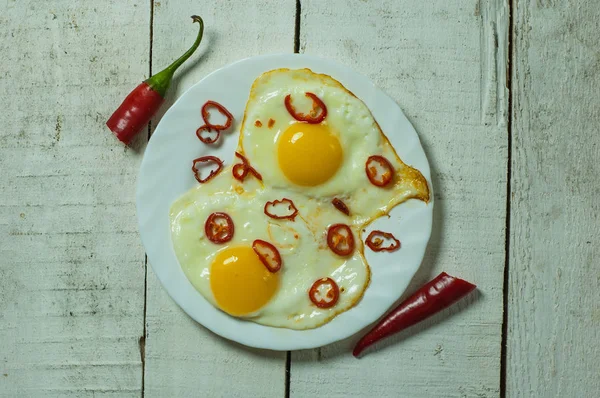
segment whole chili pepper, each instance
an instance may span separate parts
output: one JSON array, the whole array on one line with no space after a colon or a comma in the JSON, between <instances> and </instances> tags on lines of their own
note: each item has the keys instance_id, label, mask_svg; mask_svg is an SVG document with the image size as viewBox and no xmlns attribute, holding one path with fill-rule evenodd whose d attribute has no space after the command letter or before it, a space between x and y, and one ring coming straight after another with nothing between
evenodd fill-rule
<instances>
[{"instance_id":1,"label":"whole chili pepper","mask_svg":"<svg viewBox=\"0 0 600 398\"><path fill-rule=\"evenodd\" d=\"M202 39L204 26L203 21L199 16L193 15L192 20L199 23L199 31L196 40L189 50L165 69L146 80L135 88L125 99L122 103L107 121L106 125L116 136L123 143L128 144L134 136L142 130L148 123L152 117L158 110L163 102L167 91L171 83L174 73L194 52L198 47Z\"/></svg>"},{"instance_id":2,"label":"whole chili pepper","mask_svg":"<svg viewBox=\"0 0 600 398\"><path fill-rule=\"evenodd\" d=\"M476 285L470 283L464 280L454 277L442 272L441 274L418 290L418 291L408 298L386 316L369 332L357 343L352 353L356 358L365 349L376 342L384 338L401 331L425 319L450 306L465 296L476 288Z\"/></svg>"}]
</instances>

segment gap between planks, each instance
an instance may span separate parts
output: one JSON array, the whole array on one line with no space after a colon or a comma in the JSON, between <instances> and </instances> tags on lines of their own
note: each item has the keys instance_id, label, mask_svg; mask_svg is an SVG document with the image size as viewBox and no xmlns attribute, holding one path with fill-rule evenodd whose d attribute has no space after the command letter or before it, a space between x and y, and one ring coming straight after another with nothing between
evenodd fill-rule
<instances>
[{"instance_id":1,"label":"gap between planks","mask_svg":"<svg viewBox=\"0 0 600 398\"><path fill-rule=\"evenodd\" d=\"M296 0L295 24L294 35L294 53L299 53L300 47L300 40L301 18L301 0ZM285 386L284 390L285 394L285 398L290 398L291 371L291 351L286 351L285 376Z\"/></svg>"},{"instance_id":2,"label":"gap between planks","mask_svg":"<svg viewBox=\"0 0 600 398\"><path fill-rule=\"evenodd\" d=\"M141 359L141 397L145 397L145 347L147 331L146 321L147 317L147 290L148 268L148 257L145 253L144 260L144 292L143 315L143 333L139 340L140 353ZM153 39L154 6L154 0L150 0L149 32L149 77L152 76ZM147 140L149 140L152 133L152 122L150 121L147 128Z\"/></svg>"},{"instance_id":3,"label":"gap between planks","mask_svg":"<svg viewBox=\"0 0 600 398\"><path fill-rule=\"evenodd\" d=\"M512 0L508 0L508 49L507 60L506 81L508 93L507 128L507 166L506 195L505 256L503 282L503 310L500 363L500 398L506 398L507 349L508 327L508 301L509 279L510 239L511 201L512 154L512 132L513 114L512 110L513 100L512 79L513 57L513 47L514 31L513 10L515 7Z\"/></svg>"}]
</instances>

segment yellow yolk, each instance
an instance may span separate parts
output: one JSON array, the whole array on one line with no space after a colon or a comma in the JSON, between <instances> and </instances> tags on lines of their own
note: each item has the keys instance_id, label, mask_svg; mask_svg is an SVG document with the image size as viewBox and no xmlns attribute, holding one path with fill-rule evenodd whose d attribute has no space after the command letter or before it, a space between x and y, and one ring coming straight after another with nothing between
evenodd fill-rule
<instances>
[{"instance_id":1,"label":"yellow yolk","mask_svg":"<svg viewBox=\"0 0 600 398\"><path fill-rule=\"evenodd\" d=\"M291 182L303 186L314 186L324 183L336 173L342 162L343 155L341 145L337 137L324 124L294 123L285 130L279 140L278 149L278 162L283 173Z\"/></svg>"},{"instance_id":2,"label":"yellow yolk","mask_svg":"<svg viewBox=\"0 0 600 398\"><path fill-rule=\"evenodd\" d=\"M212 264L210 272L210 284L212 292L219 307L224 311L235 316L247 315L263 307L274 295L279 285L279 274L269 272L252 248L248 246L229 247L218 253Z\"/></svg>"}]
</instances>

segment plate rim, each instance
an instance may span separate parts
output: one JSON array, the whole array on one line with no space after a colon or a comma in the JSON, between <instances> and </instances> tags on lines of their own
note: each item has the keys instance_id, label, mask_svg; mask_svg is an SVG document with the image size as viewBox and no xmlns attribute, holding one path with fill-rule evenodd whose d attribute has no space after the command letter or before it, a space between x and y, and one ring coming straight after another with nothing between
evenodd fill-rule
<instances>
[{"instance_id":1,"label":"plate rim","mask_svg":"<svg viewBox=\"0 0 600 398\"><path fill-rule=\"evenodd\" d=\"M141 239L153 271L163 287L171 298L190 318L212 332L222 337L249 347L278 351L308 349L321 347L351 337L373 324L390 309L406 290L410 282L421 266L432 234L434 197L430 165L418 133L395 100L377 86L367 77L345 65L333 60L305 54L289 53L275 53L244 58L228 64L214 70L186 89L169 108L161 118L148 142L140 166L136 186L136 211ZM140 203L142 203L142 194L141 183L148 157L146 156L152 144L152 139L161 128L163 121L168 120L168 114L183 101L189 92L195 89L213 76L230 68L234 68L249 62L270 62L274 64L269 69L276 69L285 66L277 65L293 59L302 61L306 60L307 64L315 63L324 65L330 68L359 77L363 81L356 84L368 84L373 93L394 105L400 115L408 124L416 141L416 148L422 151L426 168L420 167L419 169L426 179L430 192L430 201L426 204L429 222L426 226L426 236L418 265L411 274L402 290L398 292L394 301L382 312L365 323L359 328L348 333L340 333L325 339L317 344L305 342L301 339L297 339L293 344L284 344L272 342L257 342L248 338L214 325L207 324L192 314L188 304L180 302L178 295L170 287L168 275L159 268L151 258L143 231L143 222L140 212ZM249 323L270 329L282 329L274 327L262 325L229 317L240 322ZM364 99L358 96L367 106L377 121L381 124L374 114L375 112ZM328 324L324 324L318 328L306 330L293 330L298 333L318 330ZM298 67L315 68L313 64ZM358 307L362 299L356 305L346 312ZM177 267L182 267L177 260ZM338 80L334 73L332 77ZM399 151L393 144L394 150ZM352 92L354 91L347 87Z\"/></svg>"}]
</instances>

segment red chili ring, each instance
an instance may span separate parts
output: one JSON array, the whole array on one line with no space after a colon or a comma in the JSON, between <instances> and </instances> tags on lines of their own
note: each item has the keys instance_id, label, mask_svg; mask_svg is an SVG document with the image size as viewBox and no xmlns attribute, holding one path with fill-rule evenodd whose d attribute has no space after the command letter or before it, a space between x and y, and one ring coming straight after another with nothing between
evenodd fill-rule
<instances>
[{"instance_id":1,"label":"red chili ring","mask_svg":"<svg viewBox=\"0 0 600 398\"><path fill-rule=\"evenodd\" d=\"M354 239L351 228L345 224L335 224L330 226L327 233L327 243L330 249L335 253L341 256L346 256L350 254L354 251L355 245ZM342 230L346 231L346 235L343 235L337 231ZM348 246L346 249L340 248L340 244Z\"/></svg>"},{"instance_id":2,"label":"red chili ring","mask_svg":"<svg viewBox=\"0 0 600 398\"><path fill-rule=\"evenodd\" d=\"M391 252L397 250L400 246L400 242L393 234L385 232L378 230L373 230L368 236L365 242L368 247L372 250L376 252L386 251ZM385 247L381 246L383 242L383 239L379 238L379 236L388 239L392 239L393 241L390 245ZM373 240L378 238L378 241Z\"/></svg>"},{"instance_id":3,"label":"red chili ring","mask_svg":"<svg viewBox=\"0 0 600 398\"><path fill-rule=\"evenodd\" d=\"M238 179L238 180L243 182L248 173L250 173L255 176L258 180L262 181L262 175L255 170L249 163L247 159L244 156L237 152L235 152L235 155L242 160L242 164L236 164L232 170L234 178ZM239 168L243 168L242 174L235 171L236 167L239 171Z\"/></svg>"},{"instance_id":4,"label":"red chili ring","mask_svg":"<svg viewBox=\"0 0 600 398\"><path fill-rule=\"evenodd\" d=\"M269 272L274 273L280 270L282 265L282 262L280 254L276 247L270 243L263 240L258 239L253 242L252 248L255 252L261 261L269 271Z\"/></svg>"},{"instance_id":5,"label":"red chili ring","mask_svg":"<svg viewBox=\"0 0 600 398\"><path fill-rule=\"evenodd\" d=\"M393 179L394 169L390 162L385 158L378 155L374 155L369 157L365 165L365 170L368 178L370 182L374 185L381 187L388 185ZM378 163L382 168L386 170L381 176L381 180L375 179L379 174L376 165L370 165L373 163Z\"/></svg>"},{"instance_id":6,"label":"red chili ring","mask_svg":"<svg viewBox=\"0 0 600 398\"><path fill-rule=\"evenodd\" d=\"M209 100L202 106L201 111L202 117L206 125L214 129L219 130L225 130L229 128L232 124L233 118L232 114L223 106L217 102ZM213 107L217 109L221 114L225 115L227 119L224 125L216 125L209 122L209 110L208 112L209 107Z\"/></svg>"},{"instance_id":7,"label":"red chili ring","mask_svg":"<svg viewBox=\"0 0 600 398\"><path fill-rule=\"evenodd\" d=\"M221 212L217 212L209 215L205 223L205 233L207 237L211 242L219 244L228 242L233 238L234 232L234 225L233 221L229 215L225 213ZM220 219L225 220L225 225L218 224L216 221ZM221 234L224 230L225 234Z\"/></svg>"},{"instance_id":8,"label":"red chili ring","mask_svg":"<svg viewBox=\"0 0 600 398\"><path fill-rule=\"evenodd\" d=\"M309 291L309 297L311 301L315 305L320 308L329 308L334 306L337 302L339 298L339 287L333 279L327 277L315 281ZM326 285L327 283L330 287L327 292L326 297L330 301L326 301L325 298L318 298L317 295L321 296L320 295L319 289L321 285Z\"/></svg>"},{"instance_id":9,"label":"red chili ring","mask_svg":"<svg viewBox=\"0 0 600 398\"><path fill-rule=\"evenodd\" d=\"M214 130L208 125L203 125L196 130L196 134L199 140L206 144L212 144L216 142L219 139L220 135L220 130L219 130L213 129L215 130L216 131L216 135L213 140L209 137L203 137L201 133L203 132L201 131L209 131Z\"/></svg>"},{"instance_id":10,"label":"red chili ring","mask_svg":"<svg viewBox=\"0 0 600 398\"><path fill-rule=\"evenodd\" d=\"M263 210L266 215L274 219L288 219L294 221L298 213L298 210L294 204L293 201L287 198L282 198L284 199L266 202ZM288 215L283 216L279 216L273 213L269 212L268 206L273 207L281 203L288 203L288 210L292 211L292 213Z\"/></svg>"},{"instance_id":11,"label":"red chili ring","mask_svg":"<svg viewBox=\"0 0 600 398\"><path fill-rule=\"evenodd\" d=\"M222 168L223 162L218 157L212 156L203 156L193 160L192 170L196 179L200 183L204 183L208 181L218 174ZM205 179L200 178L199 172L196 168L197 163L202 163L204 162L214 162L218 165L217 169L211 171L209 175Z\"/></svg>"},{"instance_id":12,"label":"red chili ring","mask_svg":"<svg viewBox=\"0 0 600 398\"><path fill-rule=\"evenodd\" d=\"M333 252L339 256L346 256L350 254L354 251L354 235L352 235L352 231L348 225L344 224L333 224L327 231L327 245ZM345 236L338 231L342 230L346 232ZM346 245L346 248L340 248L340 245Z\"/></svg>"},{"instance_id":13,"label":"red chili ring","mask_svg":"<svg viewBox=\"0 0 600 398\"><path fill-rule=\"evenodd\" d=\"M296 120L306 122L310 124L316 124L320 123L324 120L327 115L327 108L323 101L314 94L306 91L305 95L313 100L313 105L311 113L307 114L302 113L298 113L292 103L291 97L290 93L285 97L284 102L286 108L292 117ZM321 112L317 115L312 114L317 108L321 108Z\"/></svg>"},{"instance_id":14,"label":"red chili ring","mask_svg":"<svg viewBox=\"0 0 600 398\"><path fill-rule=\"evenodd\" d=\"M238 180L243 182L248 173L248 168L242 163L238 163L240 164L235 164L232 169L232 173L234 178ZM241 174L239 171L241 168Z\"/></svg>"}]
</instances>

